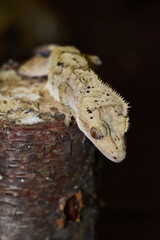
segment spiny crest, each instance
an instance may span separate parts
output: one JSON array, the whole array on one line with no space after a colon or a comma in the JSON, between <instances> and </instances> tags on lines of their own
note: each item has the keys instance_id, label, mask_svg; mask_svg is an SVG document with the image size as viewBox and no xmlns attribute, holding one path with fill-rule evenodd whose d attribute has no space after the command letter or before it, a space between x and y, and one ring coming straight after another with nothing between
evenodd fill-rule
<instances>
[{"instance_id":1,"label":"spiny crest","mask_svg":"<svg viewBox=\"0 0 160 240\"><path fill-rule=\"evenodd\" d=\"M129 103L119 94L121 93L119 93L115 90L114 90L110 84L106 83L104 83L101 79L100 80L96 74L97 78L97 80L103 88L109 88L110 91L112 91L110 92L114 94L114 96L119 98L119 99L123 104L125 110L125 114L127 117L128 113L128 109L131 107L129 107Z\"/></svg>"},{"instance_id":2,"label":"spiny crest","mask_svg":"<svg viewBox=\"0 0 160 240\"><path fill-rule=\"evenodd\" d=\"M103 82L93 70L89 70L91 69L89 68L88 67L89 73L92 77L92 84L94 84L97 88L99 87L104 89L104 91L107 91L109 88L110 93L113 94L114 98L115 96L117 100L119 99L124 108L126 117L128 113L128 104L124 99L117 91L112 88L110 84Z\"/></svg>"}]
</instances>

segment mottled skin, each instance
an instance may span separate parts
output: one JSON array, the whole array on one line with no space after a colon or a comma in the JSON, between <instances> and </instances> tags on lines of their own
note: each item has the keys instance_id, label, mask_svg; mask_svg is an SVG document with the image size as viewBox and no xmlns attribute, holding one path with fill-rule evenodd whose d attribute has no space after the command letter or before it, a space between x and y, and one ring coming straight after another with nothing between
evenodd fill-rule
<instances>
[{"instance_id":1,"label":"mottled skin","mask_svg":"<svg viewBox=\"0 0 160 240\"><path fill-rule=\"evenodd\" d=\"M53 45L48 47L52 53L45 58L40 51L40 56L37 56L24 65L21 66L19 73L32 76L42 75L35 72L37 71L39 65L44 66L44 70L40 69L43 75L48 75L47 88L52 96L59 102L70 109L77 122L79 128L107 158L115 162L120 162L125 158L126 154L125 137L124 135L128 128L128 119L127 112L128 106L126 102L114 91L108 85L103 83L89 66L88 62L85 57L81 54L79 50L74 47L62 47ZM101 62L94 56L90 56L90 61L96 64ZM41 64L46 58L46 63ZM40 59L37 62L37 57Z\"/></svg>"}]
</instances>

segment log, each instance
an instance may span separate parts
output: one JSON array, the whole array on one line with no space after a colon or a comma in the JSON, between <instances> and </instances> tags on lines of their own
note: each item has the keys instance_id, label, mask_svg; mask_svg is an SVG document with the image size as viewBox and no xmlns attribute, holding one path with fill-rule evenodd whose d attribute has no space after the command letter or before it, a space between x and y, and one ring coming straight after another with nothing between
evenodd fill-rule
<instances>
[{"instance_id":1,"label":"log","mask_svg":"<svg viewBox=\"0 0 160 240\"><path fill-rule=\"evenodd\" d=\"M16 63L4 65L0 73L0 240L67 240L89 240L94 239L94 227L96 214L95 201L95 184L94 175L95 163L93 155L94 150L92 145L78 128L74 118L72 118L69 126L67 127L64 122L69 113L62 111L62 106L51 97L45 89L46 79L31 79L18 76L16 69Z\"/></svg>"}]
</instances>

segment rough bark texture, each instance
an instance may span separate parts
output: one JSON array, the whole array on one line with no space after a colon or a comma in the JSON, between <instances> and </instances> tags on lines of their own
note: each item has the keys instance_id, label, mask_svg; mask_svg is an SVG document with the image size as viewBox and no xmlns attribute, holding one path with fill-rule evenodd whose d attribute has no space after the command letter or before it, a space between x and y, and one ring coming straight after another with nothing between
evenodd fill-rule
<instances>
[{"instance_id":1,"label":"rough bark texture","mask_svg":"<svg viewBox=\"0 0 160 240\"><path fill-rule=\"evenodd\" d=\"M93 149L88 140L85 140L84 135L78 129L74 119L72 119L70 126L66 127L64 123L64 115L54 113L54 116L48 116L49 113L40 111L43 121L31 124L16 123L18 111L27 111L31 112L31 103L15 110L15 118L7 117L13 110L13 105L7 112L3 108L3 104L7 104L2 96L1 108L0 129L0 240L58 240L88 240L93 239L95 215L95 210L94 206L95 202ZM44 103L45 97L43 96L42 102ZM35 107L32 107L33 112Z\"/></svg>"}]
</instances>

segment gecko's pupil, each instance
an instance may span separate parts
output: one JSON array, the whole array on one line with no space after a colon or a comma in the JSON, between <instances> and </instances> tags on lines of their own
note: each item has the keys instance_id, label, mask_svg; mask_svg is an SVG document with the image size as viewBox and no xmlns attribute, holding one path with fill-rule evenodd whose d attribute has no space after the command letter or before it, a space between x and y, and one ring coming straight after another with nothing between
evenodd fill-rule
<instances>
[{"instance_id":1,"label":"gecko's pupil","mask_svg":"<svg viewBox=\"0 0 160 240\"><path fill-rule=\"evenodd\" d=\"M102 136L101 132L97 129L93 127L92 127L90 131L91 136L95 139L98 140L102 138Z\"/></svg>"}]
</instances>

